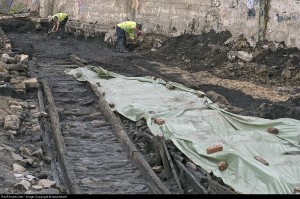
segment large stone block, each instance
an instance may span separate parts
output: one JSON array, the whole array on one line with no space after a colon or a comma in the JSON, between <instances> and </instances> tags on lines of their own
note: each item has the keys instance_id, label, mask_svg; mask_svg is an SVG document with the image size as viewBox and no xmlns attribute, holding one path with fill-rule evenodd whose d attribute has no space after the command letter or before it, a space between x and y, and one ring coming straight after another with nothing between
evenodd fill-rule
<instances>
[{"instance_id":1,"label":"large stone block","mask_svg":"<svg viewBox=\"0 0 300 199\"><path fill-rule=\"evenodd\" d=\"M2 59L1 57L2 62L9 64L14 64L15 62L15 58L9 56L9 55L5 53L3 54L2 55Z\"/></svg>"},{"instance_id":2,"label":"large stone block","mask_svg":"<svg viewBox=\"0 0 300 199\"><path fill-rule=\"evenodd\" d=\"M48 19L46 18L38 18L37 21L39 23L47 23L48 21Z\"/></svg>"},{"instance_id":3,"label":"large stone block","mask_svg":"<svg viewBox=\"0 0 300 199\"><path fill-rule=\"evenodd\" d=\"M21 62L19 63L23 64L27 65L29 60L29 56L24 54L20 54L22 55L17 55L16 58L17 62Z\"/></svg>"},{"instance_id":4,"label":"large stone block","mask_svg":"<svg viewBox=\"0 0 300 199\"><path fill-rule=\"evenodd\" d=\"M18 130L20 128L21 122L18 116L14 115L7 115L5 118L4 125L4 129L7 130Z\"/></svg>"},{"instance_id":5,"label":"large stone block","mask_svg":"<svg viewBox=\"0 0 300 199\"><path fill-rule=\"evenodd\" d=\"M39 84L36 78L33 78L25 80L22 82L25 84L26 88L38 88Z\"/></svg>"},{"instance_id":6,"label":"large stone block","mask_svg":"<svg viewBox=\"0 0 300 199\"><path fill-rule=\"evenodd\" d=\"M12 49L12 48L11 44L8 43L4 45L4 50L7 51L11 51Z\"/></svg>"},{"instance_id":7,"label":"large stone block","mask_svg":"<svg viewBox=\"0 0 300 199\"><path fill-rule=\"evenodd\" d=\"M26 18L30 16L30 13L20 13L18 14L14 14L12 15L16 18Z\"/></svg>"},{"instance_id":8,"label":"large stone block","mask_svg":"<svg viewBox=\"0 0 300 199\"><path fill-rule=\"evenodd\" d=\"M25 172L25 168L22 166L18 164L13 164L13 170L18 173L20 173Z\"/></svg>"},{"instance_id":9,"label":"large stone block","mask_svg":"<svg viewBox=\"0 0 300 199\"><path fill-rule=\"evenodd\" d=\"M26 87L24 83L22 82L18 83L17 83L13 85L16 92L25 93L26 91Z\"/></svg>"},{"instance_id":10,"label":"large stone block","mask_svg":"<svg viewBox=\"0 0 300 199\"><path fill-rule=\"evenodd\" d=\"M43 188L48 188L53 187L57 184L56 183L55 181L51 181L46 179L41 179L38 183L38 185L45 187Z\"/></svg>"},{"instance_id":11,"label":"large stone block","mask_svg":"<svg viewBox=\"0 0 300 199\"><path fill-rule=\"evenodd\" d=\"M29 190L30 184L31 183L26 180L21 180L20 182L14 185L15 188L21 190L27 190L25 191Z\"/></svg>"}]
</instances>

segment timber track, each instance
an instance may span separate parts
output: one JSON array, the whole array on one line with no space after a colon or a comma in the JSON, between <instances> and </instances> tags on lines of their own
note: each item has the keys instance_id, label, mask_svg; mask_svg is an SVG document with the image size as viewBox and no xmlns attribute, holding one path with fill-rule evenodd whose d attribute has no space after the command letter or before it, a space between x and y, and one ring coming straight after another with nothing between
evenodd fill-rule
<instances>
[{"instance_id":1,"label":"timber track","mask_svg":"<svg viewBox=\"0 0 300 199\"><path fill-rule=\"evenodd\" d=\"M150 193L167 194L173 193L180 194L236 194L233 190L224 184L221 179L215 177L194 164L186 157L171 143L160 137L152 136L145 122L141 120L136 123L132 122L113 112L101 93L96 89L96 85L77 81L74 77L64 74L66 69L84 66L89 63L76 56L70 56L70 60L50 61L46 60L35 64L35 72L44 89L46 99L38 101L47 101L47 107L51 120L53 136L56 150L54 153L58 159L59 165L56 179L60 179L61 183L67 185L69 193L108 194L146 194ZM155 174L151 167L163 166L163 173ZM146 146L141 148L141 144ZM38 92L41 93L41 87Z\"/></svg>"},{"instance_id":2,"label":"timber track","mask_svg":"<svg viewBox=\"0 0 300 199\"><path fill-rule=\"evenodd\" d=\"M45 93L43 101L47 110L50 114L53 135L48 135L56 141L56 156L59 160L61 169L58 169L58 173L59 179L63 179L61 183L67 185L68 193L98 194L143 194L154 193L147 187L147 182L138 168L131 160L115 134L110 124L106 122L105 117L99 108L98 99L88 86L83 82L78 82L73 76L65 75L64 70L73 67L80 67L75 65L69 60L53 61L45 60L35 64L34 70L38 79L42 83ZM59 118L55 118L58 114Z\"/></svg>"}]
</instances>

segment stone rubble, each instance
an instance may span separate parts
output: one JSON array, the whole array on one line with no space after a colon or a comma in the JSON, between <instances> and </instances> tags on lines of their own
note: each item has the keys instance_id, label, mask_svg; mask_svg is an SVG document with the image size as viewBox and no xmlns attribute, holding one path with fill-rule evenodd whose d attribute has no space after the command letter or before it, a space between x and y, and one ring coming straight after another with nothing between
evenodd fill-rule
<instances>
[{"instance_id":1,"label":"stone rubble","mask_svg":"<svg viewBox=\"0 0 300 199\"><path fill-rule=\"evenodd\" d=\"M44 162L50 165L52 158L43 154L42 141L39 147L39 141L29 144L24 140L27 135L31 137L31 140L36 139L31 136L33 135L40 140L41 128L39 124L39 119L42 117L47 118L49 113L40 111L36 102L29 102L18 99L10 98L7 102L7 109L4 115L1 115L1 124L4 130L0 135L15 143L9 147L1 138L0 143L0 152L12 157L8 160L11 162L10 166L14 181L11 188L6 188L7 193L40 194L53 194L66 193L67 191L65 187L61 185L57 185L57 182L48 180L48 169L44 168ZM29 63L29 55L12 53L12 48L9 40L4 34L0 26L0 77L1 87L5 89L10 89L18 93L25 93L30 89L37 89L39 85L37 78L30 78L28 65Z\"/></svg>"}]
</instances>

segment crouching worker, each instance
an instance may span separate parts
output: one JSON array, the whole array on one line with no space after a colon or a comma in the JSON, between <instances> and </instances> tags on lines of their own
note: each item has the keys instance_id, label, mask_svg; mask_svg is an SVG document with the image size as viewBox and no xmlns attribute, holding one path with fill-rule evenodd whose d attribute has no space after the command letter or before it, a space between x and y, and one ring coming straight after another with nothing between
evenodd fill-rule
<instances>
[{"instance_id":1,"label":"crouching worker","mask_svg":"<svg viewBox=\"0 0 300 199\"><path fill-rule=\"evenodd\" d=\"M68 15L64 13L58 13L52 16L48 16L49 26L49 30L48 34L52 32L57 32L59 29L59 36L56 38L60 39L64 37L65 27L65 25L68 20ZM52 23L53 25L52 30L51 27Z\"/></svg>"},{"instance_id":2,"label":"crouching worker","mask_svg":"<svg viewBox=\"0 0 300 199\"><path fill-rule=\"evenodd\" d=\"M133 21L124 21L124 22L117 24L116 28L117 40L117 46L116 51L119 52L125 53L129 51L125 48L126 43L126 37L125 33L128 33L130 38L131 39L133 40L141 35L142 31L141 32L142 26L142 25Z\"/></svg>"}]
</instances>

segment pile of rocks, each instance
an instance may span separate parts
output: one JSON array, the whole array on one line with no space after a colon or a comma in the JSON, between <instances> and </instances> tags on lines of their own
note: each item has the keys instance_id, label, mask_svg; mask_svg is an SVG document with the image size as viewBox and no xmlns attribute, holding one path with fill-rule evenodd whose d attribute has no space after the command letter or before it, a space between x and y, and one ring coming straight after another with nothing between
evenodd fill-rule
<instances>
[{"instance_id":1,"label":"pile of rocks","mask_svg":"<svg viewBox=\"0 0 300 199\"><path fill-rule=\"evenodd\" d=\"M48 117L47 113L39 110L38 106L37 99L29 99L29 96L25 96L26 101L20 98L16 98L5 96L0 96L0 157L2 160L0 164L0 175L1 179L0 186L0 194L22 193L29 194L57 194L66 192L66 188L62 186L57 182L51 180L51 173L49 173L50 166L53 159L47 150L43 141L42 142L43 131L40 125L40 119ZM8 39L0 28L0 91L11 90L21 96L29 90L38 88L39 84L36 78L30 78L28 65L29 59L28 55L14 53Z\"/></svg>"},{"instance_id":2,"label":"pile of rocks","mask_svg":"<svg viewBox=\"0 0 300 199\"><path fill-rule=\"evenodd\" d=\"M7 83L11 84L15 91L25 93L27 89L33 88L37 88L38 84L37 79L33 78L30 78L28 64L29 60L29 56L24 54L15 54L12 50L11 44L10 44L8 39L4 35L2 30L0 28L0 43L2 47L0 50L1 50L0 68L0 83L1 87L5 87L8 86Z\"/></svg>"}]
</instances>

